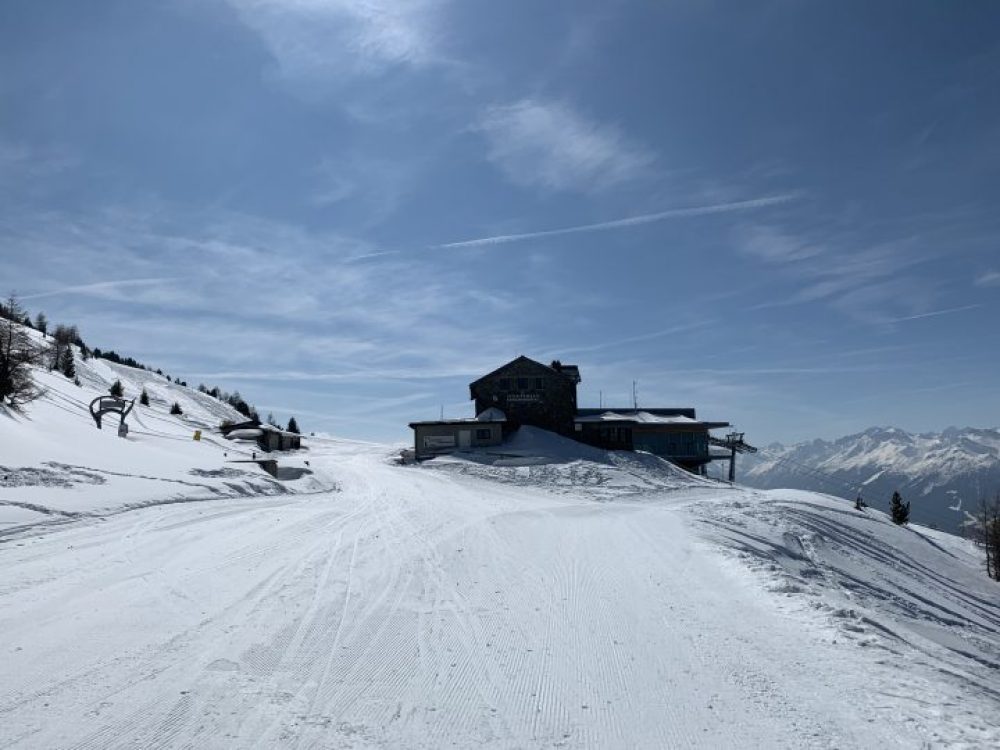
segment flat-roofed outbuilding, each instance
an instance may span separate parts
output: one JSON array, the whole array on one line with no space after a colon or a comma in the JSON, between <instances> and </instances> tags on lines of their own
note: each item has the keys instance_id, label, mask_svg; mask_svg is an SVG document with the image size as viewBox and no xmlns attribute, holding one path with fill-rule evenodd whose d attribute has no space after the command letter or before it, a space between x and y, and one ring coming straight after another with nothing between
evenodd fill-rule
<instances>
[{"instance_id":1,"label":"flat-roofed outbuilding","mask_svg":"<svg viewBox=\"0 0 1000 750\"><path fill-rule=\"evenodd\" d=\"M418 460L462 450L500 445L503 440L503 431L506 419L502 412L496 409L485 410L475 419L455 419L411 422L409 426L414 430L414 443L415 453Z\"/></svg>"},{"instance_id":2,"label":"flat-roofed outbuilding","mask_svg":"<svg viewBox=\"0 0 1000 750\"><path fill-rule=\"evenodd\" d=\"M709 430L729 426L728 422L705 422L697 419L693 408L653 408L649 409L580 409L574 420L575 435L581 442L611 450L645 451L663 457L680 466L696 473L704 473L704 468L712 459L709 449Z\"/></svg>"}]
</instances>

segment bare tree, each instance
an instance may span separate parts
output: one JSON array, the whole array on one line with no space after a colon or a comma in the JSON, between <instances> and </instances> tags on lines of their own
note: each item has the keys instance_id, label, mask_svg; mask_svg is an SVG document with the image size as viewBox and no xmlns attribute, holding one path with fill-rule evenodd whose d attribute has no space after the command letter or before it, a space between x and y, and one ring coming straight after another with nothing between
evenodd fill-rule
<instances>
[{"instance_id":1,"label":"bare tree","mask_svg":"<svg viewBox=\"0 0 1000 750\"><path fill-rule=\"evenodd\" d=\"M992 499L982 498L975 514L975 520L972 526L972 537L976 544L984 550L985 554L987 575L993 580L1000 581L1000 491Z\"/></svg>"},{"instance_id":2,"label":"bare tree","mask_svg":"<svg viewBox=\"0 0 1000 750\"><path fill-rule=\"evenodd\" d=\"M31 367L39 363L41 355L40 351L22 325L13 321L23 319L23 312L16 297L12 294L4 304L5 311L11 316L0 322L0 405L9 404L11 408L17 409L41 395L41 391L36 387L32 376Z\"/></svg>"}]
</instances>

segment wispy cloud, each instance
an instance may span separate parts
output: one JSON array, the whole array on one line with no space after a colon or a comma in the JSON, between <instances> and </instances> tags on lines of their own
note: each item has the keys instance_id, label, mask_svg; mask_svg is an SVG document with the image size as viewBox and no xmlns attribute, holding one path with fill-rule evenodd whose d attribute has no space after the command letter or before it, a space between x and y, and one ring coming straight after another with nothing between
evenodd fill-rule
<instances>
[{"instance_id":1,"label":"wispy cloud","mask_svg":"<svg viewBox=\"0 0 1000 750\"><path fill-rule=\"evenodd\" d=\"M23 295L21 299L30 300L72 294L80 294L98 296L107 296L119 290L136 287L144 287L160 285L172 281L176 277L160 277L156 278L131 279L99 282L87 284L66 286L56 289L38 293Z\"/></svg>"},{"instance_id":2,"label":"wispy cloud","mask_svg":"<svg viewBox=\"0 0 1000 750\"><path fill-rule=\"evenodd\" d=\"M783 233L770 226L754 226L742 230L744 235L742 246L743 251L771 263L790 263L815 257L823 251L814 244L789 234Z\"/></svg>"},{"instance_id":3,"label":"wispy cloud","mask_svg":"<svg viewBox=\"0 0 1000 750\"><path fill-rule=\"evenodd\" d=\"M795 193L784 194L739 201L673 209L603 222L556 229L514 234L498 235L446 243L434 247L441 248L460 248L496 245L548 237L580 233L611 230L631 227L668 220L758 209L776 205L790 201L796 197Z\"/></svg>"},{"instance_id":4,"label":"wispy cloud","mask_svg":"<svg viewBox=\"0 0 1000 750\"><path fill-rule=\"evenodd\" d=\"M645 173L656 158L652 151L629 141L616 127L591 121L565 103L525 99L510 105L492 107L482 115L477 127L487 139L489 159L517 184L557 190L593 191L632 180Z\"/></svg>"},{"instance_id":5,"label":"wispy cloud","mask_svg":"<svg viewBox=\"0 0 1000 750\"><path fill-rule=\"evenodd\" d=\"M762 309L814 303L823 303L861 322L887 325L924 314L935 295L934 280L919 273L917 267L933 259L933 254L910 238L873 243L862 243L850 232L830 232L821 240L808 232L796 233L765 226L739 229L735 232L736 244L743 254L780 268L782 276L797 285L797 289L783 298L771 298L751 308Z\"/></svg>"},{"instance_id":6,"label":"wispy cloud","mask_svg":"<svg viewBox=\"0 0 1000 750\"><path fill-rule=\"evenodd\" d=\"M11 253L10 272L31 300L52 299L50 317L73 320L86 335L95 334L110 345L178 373L201 373L240 380L350 382L365 386L378 382L442 379L493 367L496 359L522 346L520 330L526 330L504 291L479 289L466 269L387 261L377 266L346 263L347 259L374 247L359 240L243 215L215 215L208 221L191 214L156 217L122 212L85 219L58 214L22 215L4 236ZM88 306L83 298L97 296L135 302L128 316L110 314L105 307ZM80 269L117 268L123 279L73 283ZM508 313L468 326L468 309L504 309ZM23 279L40 278L38 259L44 257L49 288L24 289ZM279 358L281 367L261 365L261 351ZM301 336L307 320L312 333Z\"/></svg>"},{"instance_id":7,"label":"wispy cloud","mask_svg":"<svg viewBox=\"0 0 1000 750\"><path fill-rule=\"evenodd\" d=\"M990 270L976 278L975 283L978 286L987 287L1000 286L1000 271Z\"/></svg>"},{"instance_id":8,"label":"wispy cloud","mask_svg":"<svg viewBox=\"0 0 1000 750\"><path fill-rule=\"evenodd\" d=\"M295 77L329 73L332 69L357 73L376 73L394 65L425 66L440 60L437 50L437 15L444 0L226 0L238 13L241 20L261 37L285 75Z\"/></svg>"}]
</instances>

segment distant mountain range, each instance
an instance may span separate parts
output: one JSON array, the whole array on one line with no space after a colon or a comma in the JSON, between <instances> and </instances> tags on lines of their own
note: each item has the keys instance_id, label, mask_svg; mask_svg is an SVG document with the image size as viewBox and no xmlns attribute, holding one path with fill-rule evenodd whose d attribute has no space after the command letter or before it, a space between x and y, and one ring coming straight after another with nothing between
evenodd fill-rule
<instances>
[{"instance_id":1,"label":"distant mountain range","mask_svg":"<svg viewBox=\"0 0 1000 750\"><path fill-rule=\"evenodd\" d=\"M741 483L762 489L793 488L829 493L853 500L859 491L870 506L887 511L892 491L897 490L911 503L911 520L955 533L959 533L967 511L973 511L981 498L1000 492L1000 429L949 428L940 433L912 434L894 427L877 427L832 441L817 440L786 446L776 443L761 449L757 455L740 456L737 479Z\"/></svg>"}]
</instances>

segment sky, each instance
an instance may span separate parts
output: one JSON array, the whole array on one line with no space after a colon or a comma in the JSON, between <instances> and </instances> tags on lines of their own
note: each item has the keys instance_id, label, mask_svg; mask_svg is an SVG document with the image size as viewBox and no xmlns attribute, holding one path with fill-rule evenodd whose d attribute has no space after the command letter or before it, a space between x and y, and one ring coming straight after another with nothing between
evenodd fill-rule
<instances>
[{"instance_id":1,"label":"sky","mask_svg":"<svg viewBox=\"0 0 1000 750\"><path fill-rule=\"evenodd\" d=\"M123 353L188 381L236 391L283 422L293 414L304 429L369 440L406 441L409 420L473 415L467 384L519 354L580 365L580 406L628 405L636 383L639 406L694 406L702 418L733 421L756 444L830 438L884 424L913 431L1000 426L1000 6L994 2L629 1L341 0L9 0L0 5L0 286L17 292L29 311L78 326L87 344Z\"/></svg>"}]
</instances>

